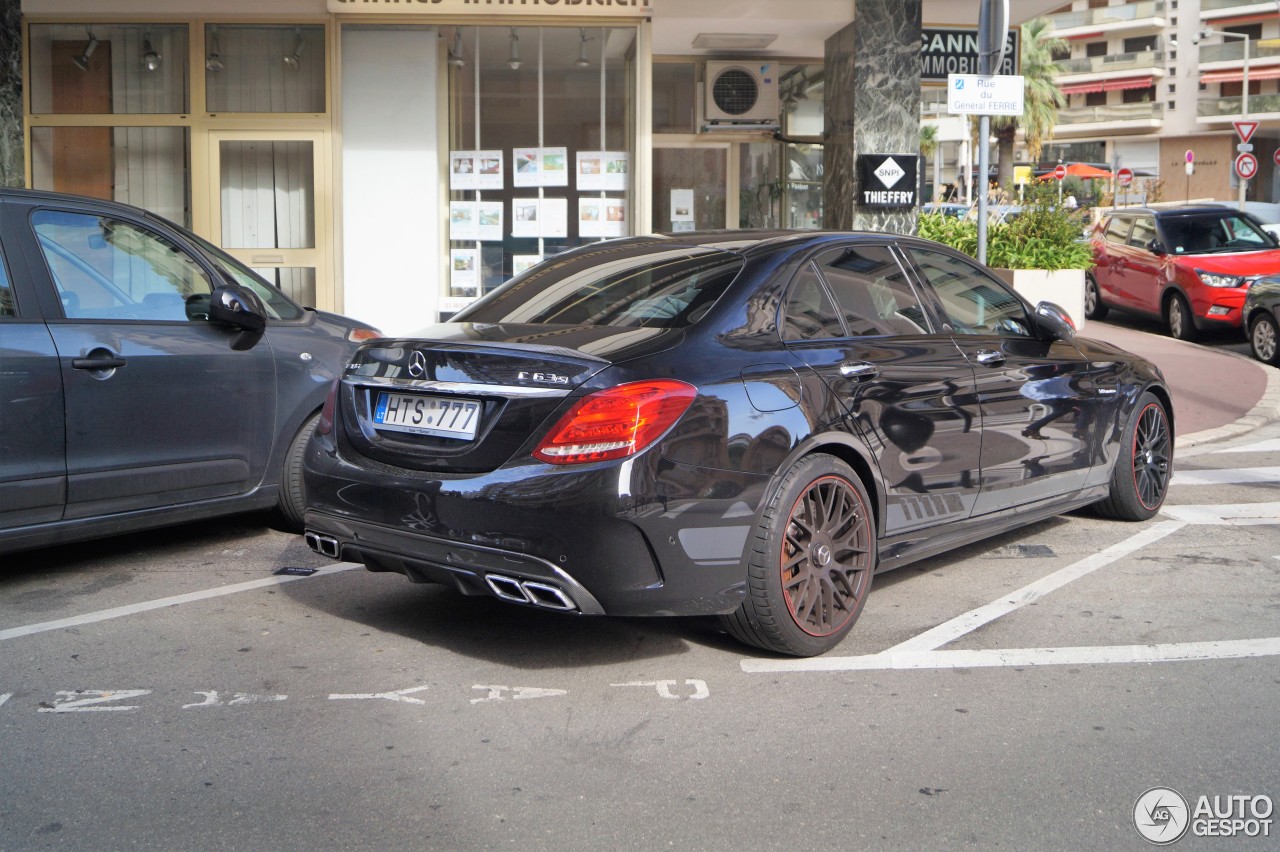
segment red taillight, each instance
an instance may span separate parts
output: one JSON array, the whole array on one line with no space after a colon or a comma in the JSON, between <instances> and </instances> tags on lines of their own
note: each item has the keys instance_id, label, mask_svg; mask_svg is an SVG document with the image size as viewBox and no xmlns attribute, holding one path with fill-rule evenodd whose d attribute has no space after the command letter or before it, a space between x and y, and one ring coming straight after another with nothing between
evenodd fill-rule
<instances>
[{"instance_id":1,"label":"red taillight","mask_svg":"<svg viewBox=\"0 0 1280 852\"><path fill-rule=\"evenodd\" d=\"M641 451L658 439L682 416L692 403L697 393L693 386L674 380L654 380L624 384L591 394L578 401L555 425L533 453L536 458L554 464L573 464L622 458Z\"/></svg>"},{"instance_id":2,"label":"red taillight","mask_svg":"<svg viewBox=\"0 0 1280 852\"><path fill-rule=\"evenodd\" d=\"M315 430L316 434L325 435L329 434L332 430L338 391L340 384L340 380L335 378L321 410L320 416Z\"/></svg>"}]
</instances>

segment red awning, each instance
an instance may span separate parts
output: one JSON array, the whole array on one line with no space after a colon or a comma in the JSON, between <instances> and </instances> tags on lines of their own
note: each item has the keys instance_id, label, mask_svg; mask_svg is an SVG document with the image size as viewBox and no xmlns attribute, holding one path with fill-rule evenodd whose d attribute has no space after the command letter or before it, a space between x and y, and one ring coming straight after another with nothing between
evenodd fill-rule
<instances>
[{"instance_id":1,"label":"red awning","mask_svg":"<svg viewBox=\"0 0 1280 852\"><path fill-rule=\"evenodd\" d=\"M1243 69L1231 69L1233 70L1214 71L1203 73L1200 78L1200 82L1207 84L1230 82L1243 82ZM1261 68L1251 68L1249 75L1250 82L1261 80L1280 79L1280 65Z\"/></svg>"},{"instance_id":2,"label":"red awning","mask_svg":"<svg viewBox=\"0 0 1280 852\"><path fill-rule=\"evenodd\" d=\"M1103 80L1060 86L1060 91L1065 95L1079 94L1127 89L1146 88L1154 85L1154 77L1150 76Z\"/></svg>"},{"instance_id":3,"label":"red awning","mask_svg":"<svg viewBox=\"0 0 1280 852\"><path fill-rule=\"evenodd\" d=\"M1113 176L1112 172L1092 166L1086 163L1071 163L1064 164L1067 175L1074 176L1086 179L1095 178L1110 178ZM1050 171L1039 178L1045 180L1054 179L1055 175Z\"/></svg>"}]
</instances>

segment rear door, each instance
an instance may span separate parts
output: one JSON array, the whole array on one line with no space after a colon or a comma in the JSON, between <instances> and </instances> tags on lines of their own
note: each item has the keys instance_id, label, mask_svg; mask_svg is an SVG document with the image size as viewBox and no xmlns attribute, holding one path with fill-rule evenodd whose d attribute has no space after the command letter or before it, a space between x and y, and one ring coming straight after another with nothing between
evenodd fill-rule
<instances>
[{"instance_id":1,"label":"rear door","mask_svg":"<svg viewBox=\"0 0 1280 852\"><path fill-rule=\"evenodd\" d=\"M1162 258L1149 250L1151 242L1158 239L1155 220L1152 215L1140 215L1133 217L1132 227L1128 234L1126 246L1116 246L1116 255L1124 262L1118 263L1114 283L1116 305L1158 315L1161 311L1162 270L1164 265Z\"/></svg>"},{"instance_id":2,"label":"rear door","mask_svg":"<svg viewBox=\"0 0 1280 852\"><path fill-rule=\"evenodd\" d=\"M1070 341L1043 341L1035 338L1025 304L1002 283L965 258L925 248L911 247L906 250L921 278L930 284L957 347L975 368L976 401L981 411L981 492L975 504L974 515L1053 497L1082 488L1103 444L1097 433L1106 426L1104 409L1100 407L1089 362Z\"/></svg>"},{"instance_id":3,"label":"rear door","mask_svg":"<svg viewBox=\"0 0 1280 852\"><path fill-rule=\"evenodd\" d=\"M53 297L49 330L58 354L66 411L67 518L87 517L245 493L261 482L273 440L276 417L273 358L265 340L247 351L232 351L228 332L209 323L205 313L215 274L181 245L182 237L115 208L99 209L87 204L34 202L29 206L9 205L10 233L19 232L25 241L29 268Z\"/></svg>"},{"instance_id":4,"label":"rear door","mask_svg":"<svg viewBox=\"0 0 1280 852\"><path fill-rule=\"evenodd\" d=\"M65 443L62 381L54 342L42 318L30 282L10 276L8 260L0 252L0 530L60 520L63 513L66 492Z\"/></svg>"},{"instance_id":5,"label":"rear door","mask_svg":"<svg viewBox=\"0 0 1280 852\"><path fill-rule=\"evenodd\" d=\"M977 498L981 441L979 411L973 397L974 371L954 348L949 335L936 333L896 256L887 245L859 243L823 251L801 269L790 284L784 309L783 336L788 348L818 373L848 411L851 428L863 437L878 460L887 493L884 534L889 535L968 517Z\"/></svg>"}]
</instances>

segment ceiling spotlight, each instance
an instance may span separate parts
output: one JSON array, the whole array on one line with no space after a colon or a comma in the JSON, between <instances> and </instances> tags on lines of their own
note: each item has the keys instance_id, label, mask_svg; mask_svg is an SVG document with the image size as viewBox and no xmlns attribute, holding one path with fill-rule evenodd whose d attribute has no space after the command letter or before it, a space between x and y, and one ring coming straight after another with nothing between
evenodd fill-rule
<instances>
[{"instance_id":1,"label":"ceiling spotlight","mask_svg":"<svg viewBox=\"0 0 1280 852\"><path fill-rule=\"evenodd\" d=\"M144 34L143 54L141 59L144 69L149 72L155 72L161 65L162 56L154 49L149 37L149 33Z\"/></svg>"},{"instance_id":2,"label":"ceiling spotlight","mask_svg":"<svg viewBox=\"0 0 1280 852\"><path fill-rule=\"evenodd\" d=\"M283 56L283 61L285 66L292 70L298 70L300 66L300 56L303 50L304 44L303 37L300 29L295 29L295 44L292 54Z\"/></svg>"},{"instance_id":3,"label":"ceiling spotlight","mask_svg":"<svg viewBox=\"0 0 1280 852\"><path fill-rule=\"evenodd\" d=\"M514 70L518 70L522 64L519 55L519 38L515 28L510 28L510 53L508 63L508 67Z\"/></svg>"},{"instance_id":4,"label":"ceiling spotlight","mask_svg":"<svg viewBox=\"0 0 1280 852\"><path fill-rule=\"evenodd\" d=\"M460 28L455 28L453 35L452 44L448 52L448 64L457 67L463 67L465 64L464 47Z\"/></svg>"},{"instance_id":5,"label":"ceiling spotlight","mask_svg":"<svg viewBox=\"0 0 1280 852\"><path fill-rule=\"evenodd\" d=\"M216 28L210 27L210 50L207 56L205 66L208 72L217 73L223 70L225 66L220 56L220 46Z\"/></svg>"},{"instance_id":6,"label":"ceiling spotlight","mask_svg":"<svg viewBox=\"0 0 1280 852\"><path fill-rule=\"evenodd\" d=\"M96 37L91 30L87 30L88 36L87 44L81 54L73 58L74 65L82 71L87 71L89 60L96 49L98 44Z\"/></svg>"},{"instance_id":7,"label":"ceiling spotlight","mask_svg":"<svg viewBox=\"0 0 1280 852\"><path fill-rule=\"evenodd\" d=\"M580 41L578 58L573 63L574 67L585 68L590 66L590 62L587 56L587 43L588 39L586 33L585 28L580 28Z\"/></svg>"}]
</instances>

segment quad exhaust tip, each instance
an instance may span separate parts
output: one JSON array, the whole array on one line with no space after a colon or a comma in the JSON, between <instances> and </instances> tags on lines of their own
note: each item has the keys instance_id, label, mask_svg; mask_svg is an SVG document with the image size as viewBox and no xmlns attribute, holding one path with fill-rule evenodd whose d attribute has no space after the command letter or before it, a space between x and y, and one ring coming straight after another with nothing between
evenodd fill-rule
<instances>
[{"instance_id":1,"label":"quad exhaust tip","mask_svg":"<svg viewBox=\"0 0 1280 852\"><path fill-rule=\"evenodd\" d=\"M537 607L562 611L571 611L579 609L571 598L559 588L550 584L529 580L523 580L502 575L486 574L485 580L494 595L509 602L529 604Z\"/></svg>"},{"instance_id":2,"label":"quad exhaust tip","mask_svg":"<svg viewBox=\"0 0 1280 852\"><path fill-rule=\"evenodd\" d=\"M336 538L308 530L304 534L304 539L309 548L318 553L335 559L339 557L339 544Z\"/></svg>"}]
</instances>

